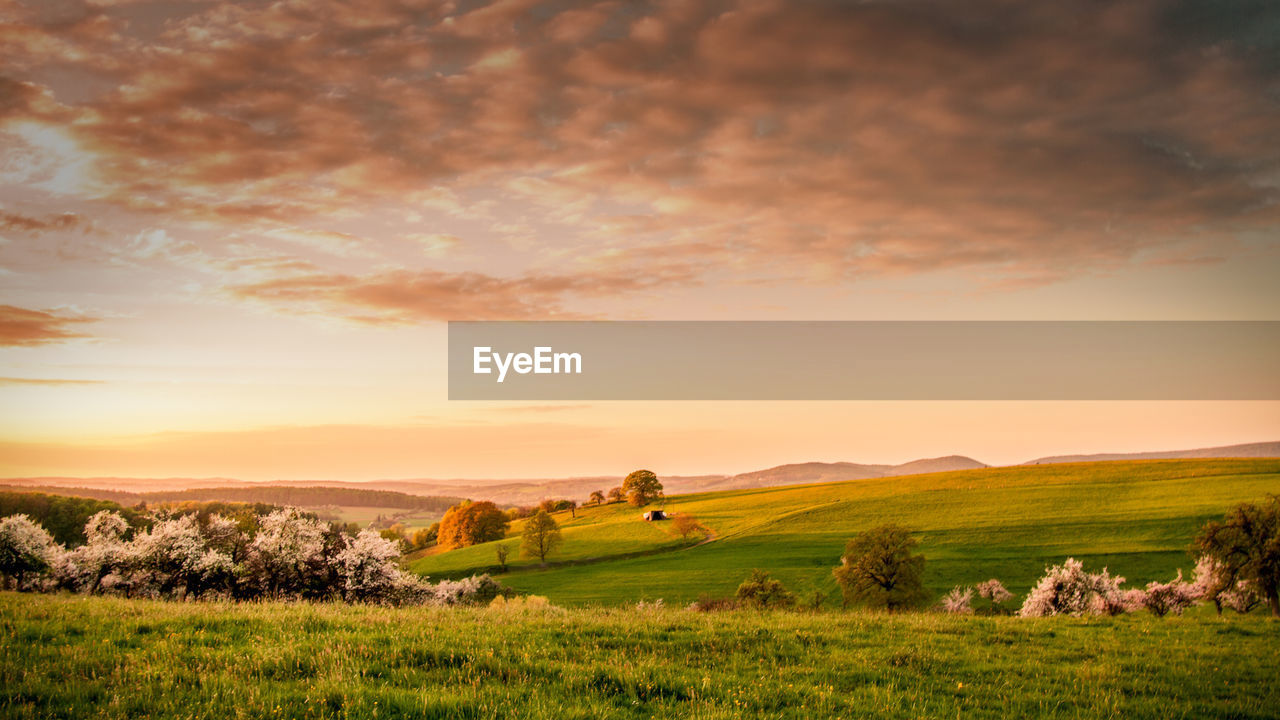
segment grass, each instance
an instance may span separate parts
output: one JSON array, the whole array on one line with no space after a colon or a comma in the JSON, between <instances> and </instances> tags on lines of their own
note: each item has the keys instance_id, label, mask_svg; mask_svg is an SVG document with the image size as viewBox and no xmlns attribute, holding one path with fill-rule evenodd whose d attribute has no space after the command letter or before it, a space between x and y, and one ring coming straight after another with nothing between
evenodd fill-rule
<instances>
[{"instance_id":1,"label":"grass","mask_svg":"<svg viewBox=\"0 0 1280 720\"><path fill-rule=\"evenodd\" d=\"M802 595L821 591L833 606L838 594L831 572L850 536L885 521L899 522L917 530L927 562L925 580L936 596L953 586L998 577L1015 593L1025 593L1047 565L1074 555L1091 568L1106 566L1135 584L1172 578L1177 568L1189 569L1188 545L1199 527L1240 501L1258 501L1270 493L1280 493L1280 459L1135 461L1008 467L814 485L699 494L668 499L667 510L692 513L716 534L713 542L695 547L668 534L670 523L645 523L636 508L618 504L578 509L577 518L558 513L566 542L545 570L529 559L517 562L501 581L522 591L535 592L563 605L613 605L660 597L671 603L687 603L702 593L729 595L753 567L766 568ZM496 562L493 543L412 558L409 568L434 578L459 577L492 569ZM518 537L508 537L512 557L518 557Z\"/></svg>"},{"instance_id":2,"label":"grass","mask_svg":"<svg viewBox=\"0 0 1280 720\"><path fill-rule=\"evenodd\" d=\"M184 603L0 593L0 716L8 718L554 718L830 718L1004 717L1275 718L1280 704L1280 624L1258 615L1217 618L1208 612L1160 621L1147 615L1106 618L951 617L933 614L883 615L858 612L817 614L740 612L706 615L677 610L589 609L507 612L479 609L386 608L276 603Z\"/></svg>"}]
</instances>

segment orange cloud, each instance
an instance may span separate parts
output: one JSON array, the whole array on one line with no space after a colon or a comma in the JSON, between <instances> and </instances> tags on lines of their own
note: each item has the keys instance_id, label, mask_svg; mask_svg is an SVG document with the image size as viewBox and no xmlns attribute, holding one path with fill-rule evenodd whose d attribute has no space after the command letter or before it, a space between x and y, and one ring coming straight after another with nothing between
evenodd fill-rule
<instances>
[{"instance_id":1,"label":"orange cloud","mask_svg":"<svg viewBox=\"0 0 1280 720\"><path fill-rule=\"evenodd\" d=\"M81 315L61 314L55 311L44 311L28 309L7 305L0 305L0 346L9 347L29 347L60 342L89 336L75 330L75 326L98 319Z\"/></svg>"},{"instance_id":2,"label":"orange cloud","mask_svg":"<svg viewBox=\"0 0 1280 720\"><path fill-rule=\"evenodd\" d=\"M354 321L373 324L452 320L580 319L581 315L564 311L561 304L568 297L601 297L696 281L690 272L674 265L664 274L636 274L623 271L586 271L573 274L533 274L512 278L502 278L479 273L448 273L430 270L416 271L401 270L362 276L317 273L286 275L259 282L230 286L227 292L241 299L259 301L296 312L343 316Z\"/></svg>"},{"instance_id":3,"label":"orange cloud","mask_svg":"<svg viewBox=\"0 0 1280 720\"><path fill-rule=\"evenodd\" d=\"M1093 22L1080 24L1067 4L950 3L575 2L566 7L532 0L494 2L471 8L383 0L354 8L336 0L305 5L209 3L169 11L154 38L137 32L114 7L87 8L76 18L21 17L22 42L1 53L12 76L8 116L64 125L93 156L108 197L130 208L226 224L323 216L408 198L441 184L487 190L542 213L526 220L567 227L582 256L662 241L710 250L694 262L716 265L727 279L814 277L814 266L830 281L958 268L1015 281L1093 272L1277 224L1280 119L1269 91L1266 50L1237 33L1249 23L1190 18L1173 0L1130 0L1099 9ZM593 244L618 217L621 206L653 235L609 234L607 248ZM318 287L309 292L361 303L377 284L360 291ZM297 278L247 293L275 297L299 293ZM1251 8L1253 25L1264 26L1280 9ZM82 81L46 80L54 67ZM543 229L538 241L560 244Z\"/></svg>"}]
</instances>

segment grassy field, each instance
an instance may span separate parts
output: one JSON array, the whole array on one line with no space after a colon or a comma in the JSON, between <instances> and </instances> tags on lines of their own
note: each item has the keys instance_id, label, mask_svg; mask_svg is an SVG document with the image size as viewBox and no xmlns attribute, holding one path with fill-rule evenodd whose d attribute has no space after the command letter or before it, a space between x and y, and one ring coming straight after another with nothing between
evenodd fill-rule
<instances>
[{"instance_id":1,"label":"grassy field","mask_svg":"<svg viewBox=\"0 0 1280 720\"><path fill-rule=\"evenodd\" d=\"M576 520L558 512L566 542L546 570L525 559L500 578L511 587L548 596L555 603L569 605L611 605L661 597L669 603L686 603L704 593L729 595L752 568L761 567L773 573L802 595L822 591L833 606L839 596L831 573L847 540L860 531L890 520L917 529L927 561L925 580L930 590L939 595L951 587L998 577L1016 594L1024 594L1049 564L1074 555L1092 568L1106 566L1135 584L1172 578L1177 568L1191 569L1187 549L1197 529L1208 519L1222 516L1233 503L1262 500L1269 493L1280 493L1280 459L1258 460L1161 460L1006 467L816 485L701 494L668 499L667 509L692 513L715 534L712 542L693 547L669 534L670 523L644 523L635 508L621 504L579 509ZM413 558L410 569L435 578L458 577L491 569L495 562L494 543ZM518 536L505 540L517 558Z\"/></svg>"},{"instance_id":2,"label":"grassy field","mask_svg":"<svg viewBox=\"0 0 1280 720\"><path fill-rule=\"evenodd\" d=\"M1280 624L1259 616L1153 618L1146 614L1114 618L1024 620L1010 617L958 617L924 614L891 616L860 613L699 614L676 610L591 609L528 611L362 607L296 604L206 604L0 593L0 716L8 718L549 718L664 718L855 717L1266 718L1280 713Z\"/></svg>"}]
</instances>

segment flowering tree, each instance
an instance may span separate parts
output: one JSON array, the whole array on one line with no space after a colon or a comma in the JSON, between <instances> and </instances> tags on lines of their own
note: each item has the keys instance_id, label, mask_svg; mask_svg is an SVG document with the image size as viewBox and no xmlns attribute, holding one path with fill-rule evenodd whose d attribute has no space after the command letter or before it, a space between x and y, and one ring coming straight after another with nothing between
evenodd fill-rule
<instances>
[{"instance_id":1,"label":"flowering tree","mask_svg":"<svg viewBox=\"0 0 1280 720\"><path fill-rule=\"evenodd\" d=\"M400 581L401 572L394 562L400 555L398 542L384 538L376 530L364 529L336 557L344 585L345 599L366 601L383 600L391 597Z\"/></svg>"},{"instance_id":2,"label":"flowering tree","mask_svg":"<svg viewBox=\"0 0 1280 720\"><path fill-rule=\"evenodd\" d=\"M249 559L252 574L262 593L272 596L301 595L318 589L313 587L318 577L323 575L325 562L324 550L325 546L324 529L317 520L307 517L295 507L273 512L263 518L258 532L249 548Z\"/></svg>"},{"instance_id":3,"label":"flowering tree","mask_svg":"<svg viewBox=\"0 0 1280 720\"><path fill-rule=\"evenodd\" d=\"M1007 590L999 580L994 577L975 586L978 596L990 602L992 612L997 612L1001 611L1001 605L1012 598L1013 594Z\"/></svg>"},{"instance_id":4,"label":"flowering tree","mask_svg":"<svg viewBox=\"0 0 1280 720\"><path fill-rule=\"evenodd\" d=\"M1119 614L1126 610L1123 593L1118 586L1125 581L1123 577L1110 575L1106 569L1098 573L1089 573L1084 570L1083 563L1069 557L1063 564L1047 568L1045 574L1027 596L1018 614L1024 617L1037 617L1061 614L1080 615L1089 613L1100 614Z\"/></svg>"},{"instance_id":5,"label":"flowering tree","mask_svg":"<svg viewBox=\"0 0 1280 720\"><path fill-rule=\"evenodd\" d=\"M139 534L132 544L132 565L142 585L153 593L161 595L190 594L197 597L220 581L225 581L231 570L231 559L224 554L208 548L197 518L194 513L159 521L150 531Z\"/></svg>"},{"instance_id":6,"label":"flowering tree","mask_svg":"<svg viewBox=\"0 0 1280 720\"><path fill-rule=\"evenodd\" d=\"M1280 617L1280 496L1272 495L1269 502L1259 505L1244 503L1232 508L1223 520L1207 523L1195 540L1195 545L1202 554L1211 556L1218 564L1220 580L1213 586L1218 592L1236 588L1240 581L1245 581L1260 595L1266 599L1273 616Z\"/></svg>"},{"instance_id":7,"label":"flowering tree","mask_svg":"<svg viewBox=\"0 0 1280 720\"><path fill-rule=\"evenodd\" d=\"M46 572L56 563L62 550L46 530L23 513L0 519L0 575L7 579L12 578L17 589L24 589L32 578Z\"/></svg>"},{"instance_id":8,"label":"flowering tree","mask_svg":"<svg viewBox=\"0 0 1280 720\"><path fill-rule=\"evenodd\" d=\"M972 587L966 587L956 586L942 599L941 604L943 611L955 614L969 614L974 612L971 603L976 590Z\"/></svg>"},{"instance_id":9,"label":"flowering tree","mask_svg":"<svg viewBox=\"0 0 1280 720\"><path fill-rule=\"evenodd\" d=\"M1178 615L1196 602L1198 595L1193 584L1183 581L1181 569L1175 579L1167 583L1152 582L1147 585L1142 597L1142 605L1155 616L1162 617L1170 613Z\"/></svg>"},{"instance_id":10,"label":"flowering tree","mask_svg":"<svg viewBox=\"0 0 1280 720\"><path fill-rule=\"evenodd\" d=\"M56 573L60 585L70 589L94 593L100 589L103 580L113 574L118 575L126 570L131 556L131 549L124 536L129 527L127 522L119 513L103 510L90 517L84 528L87 543L65 554L58 566Z\"/></svg>"}]
</instances>

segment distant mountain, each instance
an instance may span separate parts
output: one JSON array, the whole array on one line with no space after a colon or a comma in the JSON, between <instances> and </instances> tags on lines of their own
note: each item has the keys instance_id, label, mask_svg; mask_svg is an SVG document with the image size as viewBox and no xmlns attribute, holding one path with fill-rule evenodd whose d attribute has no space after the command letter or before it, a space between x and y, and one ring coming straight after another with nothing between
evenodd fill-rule
<instances>
[{"instance_id":1,"label":"distant mountain","mask_svg":"<svg viewBox=\"0 0 1280 720\"><path fill-rule=\"evenodd\" d=\"M273 489L272 498L284 499L283 488L310 488L315 496L321 488L349 489L353 491L383 491L445 501L463 497L479 500L490 500L504 506L535 504L544 499L570 498L582 502L595 490L606 491L622 484L623 475L546 479L395 479L362 482L320 480L253 482L224 478L189 479L73 478L55 477L0 479L0 483L30 489L39 485L49 492L59 492L56 488L86 488L167 497L178 491L199 492L200 499L246 499L253 494L245 489ZM734 475L660 476L667 495L822 483L983 468L989 466L966 456L952 455L897 464L866 464L847 462L811 462L790 464ZM1280 441L1188 450L1119 454L1068 455L1039 458L1022 464L1037 464L1139 459L1176 459L1280 457ZM352 505L376 501L395 506L418 501L384 496L335 504Z\"/></svg>"},{"instance_id":2,"label":"distant mountain","mask_svg":"<svg viewBox=\"0 0 1280 720\"><path fill-rule=\"evenodd\" d=\"M1280 442L1263 442L1236 445L1172 451L1053 456L1040 458L1023 463L1024 465L1078 462L1159 459L1251 458L1261 458L1280 457Z\"/></svg>"}]
</instances>

